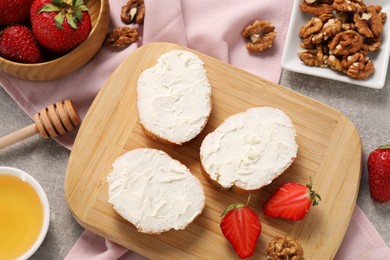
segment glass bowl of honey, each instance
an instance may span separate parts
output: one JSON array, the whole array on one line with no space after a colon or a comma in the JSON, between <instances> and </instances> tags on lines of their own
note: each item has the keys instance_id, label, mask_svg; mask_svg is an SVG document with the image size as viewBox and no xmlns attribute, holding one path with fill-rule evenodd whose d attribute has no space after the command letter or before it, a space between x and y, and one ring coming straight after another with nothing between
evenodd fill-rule
<instances>
[{"instance_id":1,"label":"glass bowl of honey","mask_svg":"<svg viewBox=\"0 0 390 260\"><path fill-rule=\"evenodd\" d=\"M43 242L48 230L50 219L50 214L49 203L45 192L40 184L29 174L19 169L11 167L0 166L0 259L27 259L33 255Z\"/></svg>"}]
</instances>

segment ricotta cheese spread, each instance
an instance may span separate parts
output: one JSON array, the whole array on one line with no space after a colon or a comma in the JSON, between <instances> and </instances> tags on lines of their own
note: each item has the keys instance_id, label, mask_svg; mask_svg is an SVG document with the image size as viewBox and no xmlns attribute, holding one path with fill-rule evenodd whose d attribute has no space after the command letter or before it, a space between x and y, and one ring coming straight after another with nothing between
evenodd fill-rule
<instances>
[{"instance_id":1,"label":"ricotta cheese spread","mask_svg":"<svg viewBox=\"0 0 390 260\"><path fill-rule=\"evenodd\" d=\"M211 179L217 182L224 188L230 188L234 185L239 188L246 190L256 190L270 183L290 166L297 155L298 147L295 139L296 133L294 126L288 115L278 108L268 107L255 107L244 112L233 115L228 118L213 132L206 136L201 145L200 152L201 162L204 169Z\"/></svg>"},{"instance_id":2,"label":"ricotta cheese spread","mask_svg":"<svg viewBox=\"0 0 390 260\"><path fill-rule=\"evenodd\" d=\"M198 179L192 175L187 167L164 152L160 150L145 148L140 148L129 151L117 158L113 164L112 172L107 176L109 202L118 213L124 218L136 226L139 231L147 233L159 233L173 229L183 229L195 219L202 212L205 205L205 196L203 187Z\"/></svg>"},{"instance_id":3,"label":"ricotta cheese spread","mask_svg":"<svg viewBox=\"0 0 390 260\"><path fill-rule=\"evenodd\" d=\"M158 137L175 144L181 144L190 140L197 136L203 129L207 122L211 111L211 88L203 62L197 55L187 51L175 50L166 53L160 56L156 65L143 71L140 76L137 83L137 106L141 124L151 133Z\"/></svg>"}]
</instances>

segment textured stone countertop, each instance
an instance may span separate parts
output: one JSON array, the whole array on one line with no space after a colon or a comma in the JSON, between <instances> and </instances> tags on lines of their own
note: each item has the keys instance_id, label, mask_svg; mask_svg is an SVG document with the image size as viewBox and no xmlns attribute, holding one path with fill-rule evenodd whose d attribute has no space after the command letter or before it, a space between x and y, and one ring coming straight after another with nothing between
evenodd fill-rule
<instances>
[{"instance_id":1,"label":"textured stone countertop","mask_svg":"<svg viewBox=\"0 0 390 260\"><path fill-rule=\"evenodd\" d=\"M295 73L283 71L280 84L333 107L345 114L356 126L361 136L363 148L363 169L360 188L357 203L383 237L388 246L390 246L390 203L382 204L373 202L369 194L366 162L369 152L384 143L390 143L390 79L388 75L384 89L376 90ZM67 208L64 196L64 182L69 151L52 140L42 139L37 135L0 151L0 165L12 166L26 171L35 177L40 182L47 194L51 208L51 221L47 237L32 259L63 259L84 230L73 218ZM13 132L33 122L8 95L1 87L0 89L0 137Z\"/></svg>"}]
</instances>

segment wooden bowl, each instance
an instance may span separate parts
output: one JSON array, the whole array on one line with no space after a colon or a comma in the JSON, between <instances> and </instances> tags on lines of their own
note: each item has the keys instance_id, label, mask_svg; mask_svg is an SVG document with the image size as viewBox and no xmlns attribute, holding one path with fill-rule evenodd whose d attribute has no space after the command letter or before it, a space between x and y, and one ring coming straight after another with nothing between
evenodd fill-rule
<instances>
[{"instance_id":1,"label":"wooden bowl","mask_svg":"<svg viewBox=\"0 0 390 260\"><path fill-rule=\"evenodd\" d=\"M89 9L92 25L92 29L87 39L72 51L56 59L45 62L33 64L26 64L10 61L0 57L0 68L4 71L18 78L35 81L41 81L57 79L70 73L78 69L87 63L99 50L106 36L108 30L110 19L110 9L108 0L85 0L85 3Z\"/></svg>"}]
</instances>

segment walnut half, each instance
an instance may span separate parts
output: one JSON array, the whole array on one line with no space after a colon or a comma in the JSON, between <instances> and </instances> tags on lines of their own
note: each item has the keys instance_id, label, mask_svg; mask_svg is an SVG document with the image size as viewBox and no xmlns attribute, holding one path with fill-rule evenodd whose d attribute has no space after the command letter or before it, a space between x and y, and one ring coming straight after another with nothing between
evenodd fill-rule
<instances>
[{"instance_id":1,"label":"walnut half","mask_svg":"<svg viewBox=\"0 0 390 260\"><path fill-rule=\"evenodd\" d=\"M242 30L242 36L249 41L246 46L249 51L254 52L260 52L264 50L272 47L275 38L277 34L274 27L271 22L267 21L262 21L256 20L253 24L249 25Z\"/></svg>"},{"instance_id":2,"label":"walnut half","mask_svg":"<svg viewBox=\"0 0 390 260\"><path fill-rule=\"evenodd\" d=\"M123 47L130 45L138 40L139 36L137 29L131 28L126 26L122 26L114 29L107 34L104 44L108 46L112 46Z\"/></svg>"},{"instance_id":3,"label":"walnut half","mask_svg":"<svg viewBox=\"0 0 390 260\"><path fill-rule=\"evenodd\" d=\"M303 250L299 242L295 239L289 236L283 235L279 236L277 236L270 241L266 250L267 252L267 259L270 260L298 260L303 258Z\"/></svg>"}]
</instances>

